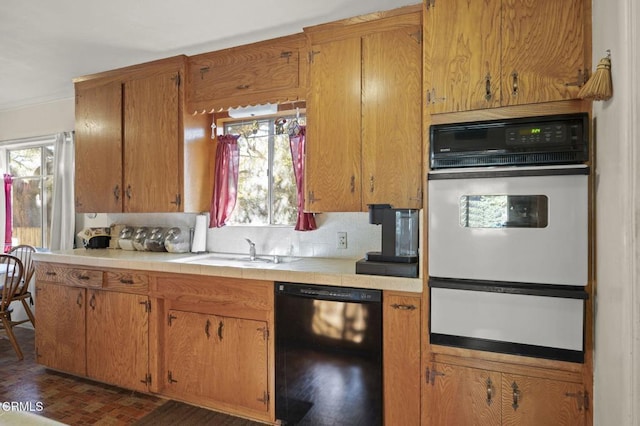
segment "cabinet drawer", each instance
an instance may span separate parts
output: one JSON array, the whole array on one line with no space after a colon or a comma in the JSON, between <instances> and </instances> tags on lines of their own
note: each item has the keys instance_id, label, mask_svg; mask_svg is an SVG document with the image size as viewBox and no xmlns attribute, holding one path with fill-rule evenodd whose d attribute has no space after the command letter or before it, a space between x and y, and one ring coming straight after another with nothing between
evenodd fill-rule
<instances>
[{"instance_id":1,"label":"cabinet drawer","mask_svg":"<svg viewBox=\"0 0 640 426\"><path fill-rule=\"evenodd\" d=\"M102 271L86 269L69 268L67 271L67 282L72 285L95 288L101 288L103 283L103 273Z\"/></svg>"},{"instance_id":2,"label":"cabinet drawer","mask_svg":"<svg viewBox=\"0 0 640 426\"><path fill-rule=\"evenodd\" d=\"M72 286L89 287L98 288L102 287L103 275L103 271L89 269L77 268L71 268L64 265L56 264L38 263L36 267L36 280L63 284Z\"/></svg>"},{"instance_id":3,"label":"cabinet drawer","mask_svg":"<svg viewBox=\"0 0 640 426\"><path fill-rule=\"evenodd\" d=\"M36 281L43 281L61 283L65 282L64 281L65 270L68 269L58 265L43 263L36 263Z\"/></svg>"},{"instance_id":4,"label":"cabinet drawer","mask_svg":"<svg viewBox=\"0 0 640 426\"><path fill-rule=\"evenodd\" d=\"M129 291L139 293L148 291L149 279L148 275L146 274L133 271L108 271L106 273L105 288L124 291Z\"/></svg>"}]
</instances>

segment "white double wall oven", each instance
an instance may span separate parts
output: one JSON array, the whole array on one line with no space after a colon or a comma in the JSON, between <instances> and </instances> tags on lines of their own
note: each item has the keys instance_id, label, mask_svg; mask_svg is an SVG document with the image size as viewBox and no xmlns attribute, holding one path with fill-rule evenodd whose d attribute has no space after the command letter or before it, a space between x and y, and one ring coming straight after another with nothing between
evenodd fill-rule
<instances>
[{"instance_id":1,"label":"white double wall oven","mask_svg":"<svg viewBox=\"0 0 640 426\"><path fill-rule=\"evenodd\" d=\"M430 343L576 362L584 361L584 323L586 292L589 276L589 209L588 118L585 113L433 126L431 130L431 170L428 176L429 205L428 226L429 249Z\"/></svg>"}]
</instances>

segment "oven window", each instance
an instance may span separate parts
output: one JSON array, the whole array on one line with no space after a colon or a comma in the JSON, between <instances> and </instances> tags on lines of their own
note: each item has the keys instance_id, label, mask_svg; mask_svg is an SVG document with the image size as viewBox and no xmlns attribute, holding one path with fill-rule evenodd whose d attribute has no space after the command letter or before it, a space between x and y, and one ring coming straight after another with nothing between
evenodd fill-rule
<instances>
[{"instance_id":1,"label":"oven window","mask_svg":"<svg viewBox=\"0 0 640 426\"><path fill-rule=\"evenodd\" d=\"M460 198L460 225L469 228L545 228L548 224L548 197L543 195L465 195Z\"/></svg>"}]
</instances>

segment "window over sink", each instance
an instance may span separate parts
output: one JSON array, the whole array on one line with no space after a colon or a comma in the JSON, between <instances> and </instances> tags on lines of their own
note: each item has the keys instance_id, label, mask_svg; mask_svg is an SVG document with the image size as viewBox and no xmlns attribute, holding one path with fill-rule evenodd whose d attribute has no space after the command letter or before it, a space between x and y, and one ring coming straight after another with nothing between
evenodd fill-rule
<instances>
[{"instance_id":1,"label":"window over sink","mask_svg":"<svg viewBox=\"0 0 640 426\"><path fill-rule=\"evenodd\" d=\"M228 225L251 225L256 226L279 225L292 225L296 224L297 206L297 197L296 184L289 141L288 127L296 121L301 126L305 125L305 115L293 113L284 115L219 120L219 126L225 134L240 135L238 142L240 153L239 173L236 205L227 222Z\"/></svg>"}]
</instances>

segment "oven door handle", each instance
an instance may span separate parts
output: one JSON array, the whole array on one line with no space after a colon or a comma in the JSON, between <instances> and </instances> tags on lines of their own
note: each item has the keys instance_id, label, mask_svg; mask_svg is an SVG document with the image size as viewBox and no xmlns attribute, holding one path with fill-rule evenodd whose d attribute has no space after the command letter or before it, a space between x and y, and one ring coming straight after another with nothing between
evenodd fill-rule
<instances>
[{"instance_id":1,"label":"oven door handle","mask_svg":"<svg viewBox=\"0 0 640 426\"><path fill-rule=\"evenodd\" d=\"M429 172L427 179L431 181L436 180L465 179L494 178L521 177L552 176L590 175L590 167L581 165L573 167L548 167L542 166L538 167L493 169L473 170L452 171L448 170L434 171Z\"/></svg>"},{"instance_id":2,"label":"oven door handle","mask_svg":"<svg viewBox=\"0 0 640 426\"><path fill-rule=\"evenodd\" d=\"M524 295L547 297L556 297L568 299L588 299L589 295L582 287L562 285L523 283L515 283L491 281L460 279L433 277L429 277L429 288L441 288L462 290Z\"/></svg>"}]
</instances>

